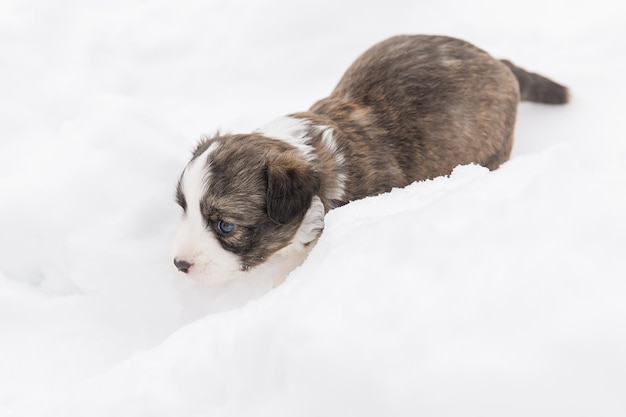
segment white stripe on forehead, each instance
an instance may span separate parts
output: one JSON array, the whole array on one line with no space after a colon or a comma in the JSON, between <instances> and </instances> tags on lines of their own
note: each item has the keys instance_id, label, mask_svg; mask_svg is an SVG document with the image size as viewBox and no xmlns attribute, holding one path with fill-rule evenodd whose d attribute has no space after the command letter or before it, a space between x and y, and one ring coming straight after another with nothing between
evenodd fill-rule
<instances>
[{"instance_id":1,"label":"white stripe on forehead","mask_svg":"<svg viewBox=\"0 0 626 417\"><path fill-rule=\"evenodd\" d=\"M192 215L199 214L199 203L206 192L209 174L208 169L210 163L208 160L212 152L220 145L218 141L215 141L203 152L191 161L184 171L182 181L182 190L188 205L188 215Z\"/></svg>"},{"instance_id":2,"label":"white stripe on forehead","mask_svg":"<svg viewBox=\"0 0 626 417\"><path fill-rule=\"evenodd\" d=\"M310 138L308 134L310 128L311 122L307 120L288 116L283 116L255 131L267 137L277 139L285 142L299 149L304 158L309 162L313 161L316 157L314 149L308 142Z\"/></svg>"},{"instance_id":3,"label":"white stripe on forehead","mask_svg":"<svg viewBox=\"0 0 626 417\"><path fill-rule=\"evenodd\" d=\"M241 263L237 255L223 249L213 232L209 230L201 211L201 203L209 185L210 179L211 154L222 144L218 141L213 141L208 148L190 162L184 171L181 181L181 188L187 203L187 207L174 242L174 257L190 263L189 275L195 280L202 282L221 282L229 280L241 273Z\"/></svg>"}]
</instances>

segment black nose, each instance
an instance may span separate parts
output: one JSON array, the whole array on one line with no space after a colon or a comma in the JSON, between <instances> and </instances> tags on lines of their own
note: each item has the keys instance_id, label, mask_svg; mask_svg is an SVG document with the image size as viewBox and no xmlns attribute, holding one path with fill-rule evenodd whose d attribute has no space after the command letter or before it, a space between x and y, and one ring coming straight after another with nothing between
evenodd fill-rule
<instances>
[{"instance_id":1,"label":"black nose","mask_svg":"<svg viewBox=\"0 0 626 417\"><path fill-rule=\"evenodd\" d=\"M175 257L174 262L174 263L177 269L182 272L184 273L188 273L189 269L192 265L192 264L184 260L179 259Z\"/></svg>"}]
</instances>

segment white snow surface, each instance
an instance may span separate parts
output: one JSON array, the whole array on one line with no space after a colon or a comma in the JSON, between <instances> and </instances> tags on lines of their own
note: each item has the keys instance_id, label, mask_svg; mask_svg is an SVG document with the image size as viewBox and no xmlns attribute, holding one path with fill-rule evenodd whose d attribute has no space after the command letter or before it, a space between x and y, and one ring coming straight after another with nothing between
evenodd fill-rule
<instances>
[{"instance_id":1,"label":"white snow surface","mask_svg":"<svg viewBox=\"0 0 626 417\"><path fill-rule=\"evenodd\" d=\"M626 4L622 1L372 1L140 1L2 0L0 6L0 416L626 416L626 137L624 133L626 53ZM197 287L174 270L169 249L181 215L173 200L175 183L199 137L216 131L249 132L279 116L304 109L329 93L349 64L373 43L398 33L435 33L460 37L532 71L541 72L571 87L572 101L568 106L520 105L513 158L493 173L478 166L460 166L450 175L349 204L329 213L323 236L309 258L277 289L246 281L211 288Z\"/></svg>"}]
</instances>

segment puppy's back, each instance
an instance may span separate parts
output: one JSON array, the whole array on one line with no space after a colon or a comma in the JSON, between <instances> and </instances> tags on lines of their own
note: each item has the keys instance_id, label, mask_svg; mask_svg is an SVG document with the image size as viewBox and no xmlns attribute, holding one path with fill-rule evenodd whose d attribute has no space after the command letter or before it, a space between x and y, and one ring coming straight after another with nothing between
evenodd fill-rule
<instances>
[{"instance_id":1,"label":"puppy's back","mask_svg":"<svg viewBox=\"0 0 626 417\"><path fill-rule=\"evenodd\" d=\"M351 65L329 97L315 104L310 111L331 117L344 132L356 132L349 135L355 146L366 146L370 154L389 154L388 166L401 171L404 178L393 186L404 186L412 182L447 174L458 164L478 163L493 170L508 159L512 147L514 126L519 95L519 88L516 78L507 66L480 49L464 41L443 36L407 35L393 37L375 45L364 53Z\"/></svg>"}]
</instances>

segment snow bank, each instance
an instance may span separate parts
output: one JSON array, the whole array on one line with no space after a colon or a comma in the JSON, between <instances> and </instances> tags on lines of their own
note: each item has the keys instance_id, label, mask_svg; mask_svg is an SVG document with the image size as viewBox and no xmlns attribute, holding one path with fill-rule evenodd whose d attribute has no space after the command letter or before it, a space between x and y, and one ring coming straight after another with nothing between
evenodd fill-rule
<instances>
[{"instance_id":1,"label":"snow bank","mask_svg":"<svg viewBox=\"0 0 626 417\"><path fill-rule=\"evenodd\" d=\"M484 2L425 5L394 1L379 5L345 2L329 13L330 4L303 5L275 0L266 4L135 2L111 2L98 6L9 1L0 6L0 43L3 48L0 151L0 410L2 416L405 415L623 415L626 411L626 281L626 219L626 143L622 134L623 93L614 89L626 68L626 60L613 52L624 48L624 5L608 2L585 6L546 2L526 4L523 11ZM276 291L245 281L215 288L198 288L172 271L169 246L180 214L173 201L173 187L197 137L218 128L240 131L254 129L275 116L305 108L330 89L353 58L374 41L401 32L438 32L463 37L493 52L572 86L574 102L559 108L527 104L521 105L513 159L493 173L477 166L458 167L451 175L352 203L328 214L324 235L308 260ZM551 12L530 20L538 8Z\"/></svg>"}]
</instances>

